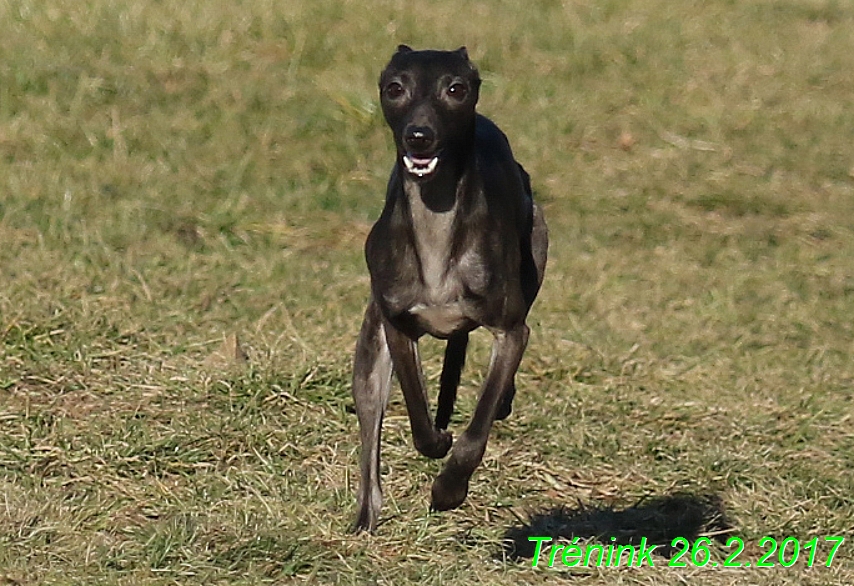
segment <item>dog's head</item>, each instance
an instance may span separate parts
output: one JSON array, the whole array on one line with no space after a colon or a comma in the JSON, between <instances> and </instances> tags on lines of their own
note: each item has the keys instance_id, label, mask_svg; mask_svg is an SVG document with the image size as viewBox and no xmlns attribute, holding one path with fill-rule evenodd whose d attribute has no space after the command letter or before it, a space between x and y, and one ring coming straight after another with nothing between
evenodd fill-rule
<instances>
[{"instance_id":1,"label":"dog's head","mask_svg":"<svg viewBox=\"0 0 854 586\"><path fill-rule=\"evenodd\" d=\"M381 75L379 85L382 108L385 118L392 130L400 159L408 175L419 180L428 180L441 168L443 159L452 160L460 152L471 147L474 139L475 111L481 81L477 70L469 59L467 50L463 47L455 51L416 51L405 45L401 45Z\"/></svg>"}]
</instances>

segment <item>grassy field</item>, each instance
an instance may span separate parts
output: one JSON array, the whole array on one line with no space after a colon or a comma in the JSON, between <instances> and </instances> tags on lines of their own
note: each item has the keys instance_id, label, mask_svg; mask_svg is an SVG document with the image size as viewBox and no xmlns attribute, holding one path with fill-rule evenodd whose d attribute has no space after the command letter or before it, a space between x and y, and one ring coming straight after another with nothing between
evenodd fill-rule
<instances>
[{"instance_id":1,"label":"grassy field","mask_svg":"<svg viewBox=\"0 0 854 586\"><path fill-rule=\"evenodd\" d=\"M663 0L471 1L238 0L230 3L114 0L0 0L0 584L253 584L280 583L403 584L573 584L845 585L854 583L854 45L854 4L828 0L669 2ZM552 239L546 282L529 320L532 338L521 369L514 415L497 426L466 503L456 512L429 514L429 484L442 465L414 453L399 390L394 391L384 438L384 515L377 536L350 536L357 476L357 426L349 394L350 358L369 289L361 245L380 207L394 151L377 105L376 78L397 43L423 48L467 45L484 78L480 109L506 130L546 212ZM712 557L717 566L670 568L664 555L643 568L533 568L522 547L530 534L553 534L588 544L646 537L666 546L674 536L713 536ZM459 433L472 408L488 357L489 337L476 335L452 431ZM801 557L792 567L756 568L765 536L800 540ZM729 536L744 540L743 568L723 568ZM441 346L426 342L427 377L437 385ZM829 536L847 537L828 568ZM806 544L820 539L814 567L808 569Z\"/></svg>"}]
</instances>

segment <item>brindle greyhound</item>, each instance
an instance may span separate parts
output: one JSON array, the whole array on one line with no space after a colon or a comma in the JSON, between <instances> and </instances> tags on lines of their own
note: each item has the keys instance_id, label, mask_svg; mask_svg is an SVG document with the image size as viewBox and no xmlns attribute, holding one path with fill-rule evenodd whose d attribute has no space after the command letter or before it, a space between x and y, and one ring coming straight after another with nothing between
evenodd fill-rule
<instances>
[{"instance_id":1,"label":"brindle greyhound","mask_svg":"<svg viewBox=\"0 0 854 586\"><path fill-rule=\"evenodd\" d=\"M525 319L542 283L548 244L547 229L540 209L533 203L529 176L513 156L507 138L495 124L475 111L481 80L464 47L454 51L415 51L402 44L381 75L379 85L383 114L393 132L398 157L389 180L384 210L368 236L365 249L371 280L371 297L356 346L352 390L360 426L361 444L359 508L354 531L375 530L382 501L380 482L380 436L393 370L402 387L416 450L430 458L443 458L452 446L452 435L447 431L465 358L469 332L482 325L495 336L485 383L468 427L457 440L446 465L432 486L432 510L457 508L466 498L470 478L482 459L493 421L509 416L515 391L514 378L529 338ZM447 340L435 421L431 417L416 343L424 333Z\"/></svg>"}]
</instances>

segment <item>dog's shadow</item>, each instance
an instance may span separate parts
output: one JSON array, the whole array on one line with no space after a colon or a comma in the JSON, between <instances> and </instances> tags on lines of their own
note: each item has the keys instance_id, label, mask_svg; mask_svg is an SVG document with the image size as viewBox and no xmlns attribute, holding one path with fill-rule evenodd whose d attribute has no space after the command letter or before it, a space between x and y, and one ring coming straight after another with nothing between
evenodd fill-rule
<instances>
[{"instance_id":1,"label":"dog's shadow","mask_svg":"<svg viewBox=\"0 0 854 586\"><path fill-rule=\"evenodd\" d=\"M671 495L643 499L636 504L620 510L610 506L580 506L572 509L559 507L546 512L531 515L530 520L509 528L505 533L503 555L512 560L533 557L537 543L528 537L543 536L568 541L577 537L583 540L596 540L606 544L638 545L644 537L648 544L658 546L655 553L670 557L673 553L672 541L679 536L691 542L704 534L723 543L733 530L725 515L720 497L710 494L678 493Z\"/></svg>"}]
</instances>

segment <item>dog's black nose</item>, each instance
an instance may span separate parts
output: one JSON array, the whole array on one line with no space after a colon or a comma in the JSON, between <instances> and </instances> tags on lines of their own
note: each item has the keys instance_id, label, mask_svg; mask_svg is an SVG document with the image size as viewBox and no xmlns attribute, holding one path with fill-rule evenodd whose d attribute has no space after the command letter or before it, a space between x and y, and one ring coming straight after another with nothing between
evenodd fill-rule
<instances>
[{"instance_id":1,"label":"dog's black nose","mask_svg":"<svg viewBox=\"0 0 854 586\"><path fill-rule=\"evenodd\" d=\"M407 147L414 153L424 153L429 151L435 142L435 133L431 128L424 126L408 126L404 132L404 141Z\"/></svg>"}]
</instances>

